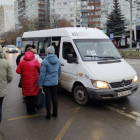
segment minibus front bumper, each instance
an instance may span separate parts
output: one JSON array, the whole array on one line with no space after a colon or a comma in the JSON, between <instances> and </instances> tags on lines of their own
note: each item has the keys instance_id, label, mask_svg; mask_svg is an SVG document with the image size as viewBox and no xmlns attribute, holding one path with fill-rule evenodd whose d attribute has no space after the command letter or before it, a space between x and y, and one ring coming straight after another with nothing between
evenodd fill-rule
<instances>
[{"instance_id":1,"label":"minibus front bumper","mask_svg":"<svg viewBox=\"0 0 140 140\"><path fill-rule=\"evenodd\" d=\"M100 100L111 99L115 99L120 98L131 95L137 91L138 87L138 85L135 85L131 86L119 89L96 89L86 88L87 90L87 94L88 92L89 99L95 99Z\"/></svg>"}]
</instances>

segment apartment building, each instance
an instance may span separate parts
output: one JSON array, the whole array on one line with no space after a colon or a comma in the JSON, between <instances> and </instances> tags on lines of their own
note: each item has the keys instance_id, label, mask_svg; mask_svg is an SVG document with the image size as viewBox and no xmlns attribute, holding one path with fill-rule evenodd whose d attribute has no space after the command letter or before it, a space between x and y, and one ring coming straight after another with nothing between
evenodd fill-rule
<instances>
[{"instance_id":1,"label":"apartment building","mask_svg":"<svg viewBox=\"0 0 140 140\"><path fill-rule=\"evenodd\" d=\"M45 27L45 19L46 15L45 17L46 12L45 3L46 5L46 0L26 0L25 5L25 9L27 10L25 10L27 18L31 20L34 20L39 22L40 29L42 26L42 28Z\"/></svg>"},{"instance_id":2,"label":"apartment building","mask_svg":"<svg viewBox=\"0 0 140 140\"><path fill-rule=\"evenodd\" d=\"M136 2L137 4L137 8L136 6L137 9L137 11L136 18L137 16L136 21L136 25L140 25L140 0L137 0Z\"/></svg>"},{"instance_id":3,"label":"apartment building","mask_svg":"<svg viewBox=\"0 0 140 140\"><path fill-rule=\"evenodd\" d=\"M81 11L81 0L50 0L50 21L53 26L53 23L56 28L57 26L57 21L60 20L65 19L71 23L74 27L80 27Z\"/></svg>"},{"instance_id":4,"label":"apartment building","mask_svg":"<svg viewBox=\"0 0 140 140\"><path fill-rule=\"evenodd\" d=\"M15 25L15 29L17 29L19 24L18 15L19 11L18 13L18 0L16 0L14 3L14 15Z\"/></svg>"},{"instance_id":5,"label":"apartment building","mask_svg":"<svg viewBox=\"0 0 140 140\"><path fill-rule=\"evenodd\" d=\"M14 16L14 6L10 5L1 5L0 8L0 35L1 35L6 32L11 31L13 31L15 29Z\"/></svg>"},{"instance_id":6,"label":"apartment building","mask_svg":"<svg viewBox=\"0 0 140 140\"><path fill-rule=\"evenodd\" d=\"M101 0L81 0L81 26L84 27L95 27L100 28L100 25L101 21L100 23L101 15Z\"/></svg>"},{"instance_id":7,"label":"apartment building","mask_svg":"<svg viewBox=\"0 0 140 140\"><path fill-rule=\"evenodd\" d=\"M19 18L26 18L32 21L38 22L40 28L44 28L45 26L46 15L47 11L46 13L47 10L46 8L47 2L49 0L16 0L14 4L15 9L16 13L15 11L15 17L16 25L19 24Z\"/></svg>"},{"instance_id":8,"label":"apartment building","mask_svg":"<svg viewBox=\"0 0 140 140\"><path fill-rule=\"evenodd\" d=\"M61 19L65 19L71 23L74 27L80 27L78 26L87 27L94 27L102 29L105 29L106 21L107 21L107 17L113 9L113 0L16 0L15 5L14 3L15 9L15 24L18 24L18 18L21 17L26 17L32 20L38 19L39 22L41 27L45 26L46 21L50 21L53 26L54 24L54 27L57 27L57 21ZM135 25L139 25L140 23L140 0L132 0L132 22L133 26ZM125 17L128 28L129 28L130 18L130 2L125 0L118 0L119 3L122 11L122 13Z\"/></svg>"},{"instance_id":9,"label":"apartment building","mask_svg":"<svg viewBox=\"0 0 140 140\"><path fill-rule=\"evenodd\" d=\"M20 28L19 23L19 18L25 18L26 17L25 6L25 0L16 0L14 3L14 14L15 26L15 30Z\"/></svg>"}]
</instances>

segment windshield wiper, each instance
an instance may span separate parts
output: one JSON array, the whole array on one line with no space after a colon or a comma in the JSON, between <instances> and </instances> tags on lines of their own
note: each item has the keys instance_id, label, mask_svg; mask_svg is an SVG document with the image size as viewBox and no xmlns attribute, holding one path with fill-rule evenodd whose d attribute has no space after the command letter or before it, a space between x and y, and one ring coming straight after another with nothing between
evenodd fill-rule
<instances>
[{"instance_id":1,"label":"windshield wiper","mask_svg":"<svg viewBox=\"0 0 140 140\"><path fill-rule=\"evenodd\" d=\"M116 57L108 56L97 56L93 55L95 56L91 55L86 55L83 57L93 57L97 58L110 59L122 59L120 57Z\"/></svg>"},{"instance_id":2,"label":"windshield wiper","mask_svg":"<svg viewBox=\"0 0 140 140\"><path fill-rule=\"evenodd\" d=\"M100 58L100 56L92 55L86 55L83 57L95 57Z\"/></svg>"},{"instance_id":3,"label":"windshield wiper","mask_svg":"<svg viewBox=\"0 0 140 140\"><path fill-rule=\"evenodd\" d=\"M101 58L110 59L122 59L119 57L108 56L105 56Z\"/></svg>"}]
</instances>

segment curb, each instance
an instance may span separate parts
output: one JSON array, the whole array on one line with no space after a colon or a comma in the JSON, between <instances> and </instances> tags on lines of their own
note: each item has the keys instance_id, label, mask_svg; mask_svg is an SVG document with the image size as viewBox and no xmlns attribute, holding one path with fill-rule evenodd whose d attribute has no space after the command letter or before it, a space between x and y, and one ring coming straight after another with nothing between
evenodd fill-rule
<instances>
[{"instance_id":1,"label":"curb","mask_svg":"<svg viewBox=\"0 0 140 140\"><path fill-rule=\"evenodd\" d=\"M140 57L125 57L125 59L140 59Z\"/></svg>"}]
</instances>

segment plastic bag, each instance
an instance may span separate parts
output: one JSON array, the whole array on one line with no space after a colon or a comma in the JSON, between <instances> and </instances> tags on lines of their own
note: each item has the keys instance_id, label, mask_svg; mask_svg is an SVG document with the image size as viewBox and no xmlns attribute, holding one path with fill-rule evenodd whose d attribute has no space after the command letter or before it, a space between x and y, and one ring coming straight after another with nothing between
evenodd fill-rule
<instances>
[{"instance_id":1,"label":"plastic bag","mask_svg":"<svg viewBox=\"0 0 140 140\"><path fill-rule=\"evenodd\" d=\"M39 93L37 96L36 103L36 107L39 108L43 107L44 100L44 96L42 88L41 90L40 88Z\"/></svg>"}]
</instances>

